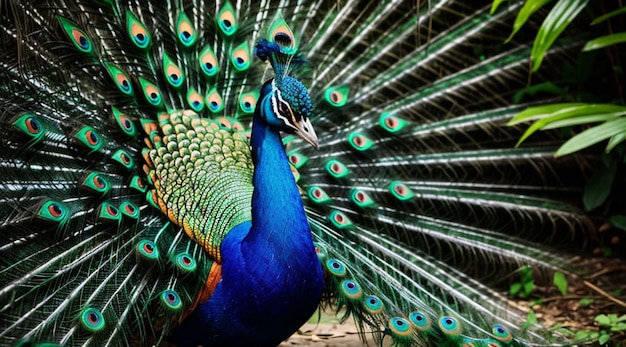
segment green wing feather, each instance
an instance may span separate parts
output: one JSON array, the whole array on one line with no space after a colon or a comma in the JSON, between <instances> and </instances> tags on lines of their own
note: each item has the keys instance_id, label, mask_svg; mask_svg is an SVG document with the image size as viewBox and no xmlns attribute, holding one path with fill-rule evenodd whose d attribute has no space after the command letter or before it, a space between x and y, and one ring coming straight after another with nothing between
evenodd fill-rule
<instances>
[{"instance_id":1,"label":"green wing feather","mask_svg":"<svg viewBox=\"0 0 626 347\"><path fill-rule=\"evenodd\" d=\"M161 119L162 141L158 142L149 154L153 169L148 173L155 187L156 200L163 213L169 216L172 221L183 227L187 235L205 248L212 258L221 262L220 245L227 232L240 223L251 220L250 202L252 198L252 162L249 146L245 133L235 131L235 127L241 127L239 123L229 124L229 129L217 120L202 118L190 111L168 114Z\"/></svg>"}]
</instances>

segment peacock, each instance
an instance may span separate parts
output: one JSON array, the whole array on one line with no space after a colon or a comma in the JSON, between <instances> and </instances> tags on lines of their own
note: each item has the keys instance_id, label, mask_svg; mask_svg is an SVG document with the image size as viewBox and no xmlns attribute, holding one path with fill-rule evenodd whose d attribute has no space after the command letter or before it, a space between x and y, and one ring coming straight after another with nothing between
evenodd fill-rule
<instances>
[{"instance_id":1,"label":"peacock","mask_svg":"<svg viewBox=\"0 0 626 347\"><path fill-rule=\"evenodd\" d=\"M575 274L574 257L549 245L585 239L594 229L594 221L580 209L581 188L595 159L587 154L553 158L561 134L543 131L516 147L525 126L506 126L507 121L529 106L558 100L558 94L528 92L528 86L561 79L557 66L573 60L583 41L574 34L548 51L540 71L528 75L532 35L542 22L534 17L506 44L505 40L522 2L509 1L490 14L491 1L363 1L31 0L0 1L0 346L156 346L169 343L179 346L277 346L320 309L332 308L380 343L388 340L398 346L487 346L568 345L572 341L531 321L510 305L495 285L522 266Z\"/></svg>"}]
</instances>

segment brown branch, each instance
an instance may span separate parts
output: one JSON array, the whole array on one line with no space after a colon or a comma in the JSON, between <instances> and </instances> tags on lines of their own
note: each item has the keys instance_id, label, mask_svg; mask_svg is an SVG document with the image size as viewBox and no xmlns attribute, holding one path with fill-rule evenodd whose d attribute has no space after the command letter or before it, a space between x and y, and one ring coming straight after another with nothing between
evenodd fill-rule
<instances>
[{"instance_id":1,"label":"brown branch","mask_svg":"<svg viewBox=\"0 0 626 347\"><path fill-rule=\"evenodd\" d=\"M588 276L585 276L587 280L592 280L608 273L619 271L625 271L626 267L624 266L615 266L613 267L608 267Z\"/></svg>"},{"instance_id":2,"label":"brown branch","mask_svg":"<svg viewBox=\"0 0 626 347\"><path fill-rule=\"evenodd\" d=\"M620 306L625 307L626 307L626 302L624 302L611 295L605 291L589 282L585 280L582 282L588 287L594 291Z\"/></svg>"}]
</instances>

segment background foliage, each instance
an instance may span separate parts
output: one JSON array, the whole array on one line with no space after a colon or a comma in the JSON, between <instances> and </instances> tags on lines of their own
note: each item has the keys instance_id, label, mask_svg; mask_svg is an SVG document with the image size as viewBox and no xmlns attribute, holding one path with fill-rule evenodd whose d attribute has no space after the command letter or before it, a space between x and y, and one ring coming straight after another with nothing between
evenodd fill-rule
<instances>
[{"instance_id":1,"label":"background foliage","mask_svg":"<svg viewBox=\"0 0 626 347\"><path fill-rule=\"evenodd\" d=\"M563 80L535 85L529 83L526 93L552 93L555 97L555 103L528 108L509 121L508 125L529 123L527 130L519 140L518 146L523 146L525 140L539 131L559 129L564 142L555 152L556 157L564 156L583 151L599 158L599 164L591 175L585 188L582 204L589 214L598 221L600 246L594 250L599 255L626 258L626 183L624 172L626 160L626 108L624 90L624 69L626 65L626 7L619 1L559 0L526 0L521 6L507 42L513 38L532 16L544 16L542 25L535 35L529 71L532 82L532 73L540 70L545 53L551 46L571 40L566 28L576 25L589 27L585 38L586 44L580 47L580 54L575 61L575 65L563 61L561 75ZM595 317L596 329L579 330L574 337L581 339L592 339L599 345L626 346L626 315L620 313L604 312ZM512 284L510 293L519 297L528 297L533 286L532 273L522 270L519 282ZM567 280L558 273L553 282L564 296L567 292ZM499 6L512 6L503 0L493 0L491 12L495 12ZM579 303L582 308L594 301L590 298L582 298ZM515 96L520 100L525 97L525 92Z\"/></svg>"}]
</instances>

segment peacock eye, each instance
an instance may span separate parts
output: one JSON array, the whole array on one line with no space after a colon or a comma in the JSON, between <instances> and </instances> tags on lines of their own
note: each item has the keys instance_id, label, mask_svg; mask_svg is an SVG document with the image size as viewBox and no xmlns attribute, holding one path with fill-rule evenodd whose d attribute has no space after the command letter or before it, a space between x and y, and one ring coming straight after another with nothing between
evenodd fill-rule
<instances>
[{"instance_id":1,"label":"peacock eye","mask_svg":"<svg viewBox=\"0 0 626 347\"><path fill-rule=\"evenodd\" d=\"M294 123L294 120L298 120L296 115L292 112L290 104L284 100L282 94L277 88L272 94L271 100L274 110L277 114L278 118L280 118L283 122L288 123Z\"/></svg>"},{"instance_id":2,"label":"peacock eye","mask_svg":"<svg viewBox=\"0 0 626 347\"><path fill-rule=\"evenodd\" d=\"M278 109L281 114L286 117L291 116L290 112L291 108L288 102L287 102L283 100L279 100L278 103ZM297 118L297 115L293 115L296 116Z\"/></svg>"}]
</instances>

